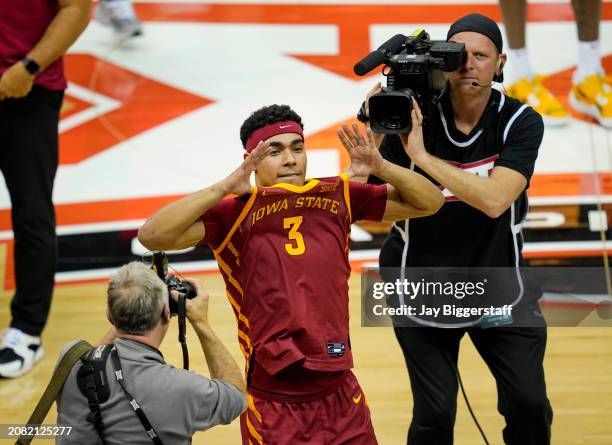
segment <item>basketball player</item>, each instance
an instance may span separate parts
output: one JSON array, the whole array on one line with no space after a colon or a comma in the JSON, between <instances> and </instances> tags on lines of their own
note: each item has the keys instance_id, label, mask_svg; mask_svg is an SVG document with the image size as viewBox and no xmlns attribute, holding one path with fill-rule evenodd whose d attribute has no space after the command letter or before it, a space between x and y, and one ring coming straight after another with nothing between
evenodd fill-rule
<instances>
[{"instance_id":1,"label":"basketball player","mask_svg":"<svg viewBox=\"0 0 612 445\"><path fill-rule=\"evenodd\" d=\"M351 370L353 364L349 334L348 281L350 271L348 259L351 223L361 219L394 221L403 218L431 215L443 204L440 190L422 176L384 160L376 148L370 130L365 138L356 126L343 128L338 135L351 156L351 172L357 176L378 175L390 185L370 185L349 181L347 175L305 180L307 161L301 117L287 106L272 105L257 110L243 123L240 134L245 153L242 165L220 182L168 205L151 216L139 231L139 240L150 250L180 249L206 242L213 250L226 285L227 294L237 319L239 343L246 359L249 408L241 417L242 444L377 444L369 412L362 390ZM249 180L252 171L255 175L256 187Z\"/></svg>"}]
</instances>

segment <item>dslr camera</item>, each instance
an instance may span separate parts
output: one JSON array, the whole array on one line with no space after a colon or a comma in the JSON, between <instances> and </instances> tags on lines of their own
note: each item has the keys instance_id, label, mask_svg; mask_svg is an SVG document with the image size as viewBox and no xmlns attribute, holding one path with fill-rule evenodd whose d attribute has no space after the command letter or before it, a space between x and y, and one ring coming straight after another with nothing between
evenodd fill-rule
<instances>
[{"instance_id":1,"label":"dslr camera","mask_svg":"<svg viewBox=\"0 0 612 445\"><path fill-rule=\"evenodd\" d=\"M361 109L357 118L364 123L369 121L373 132L389 134L409 133L412 127L411 116L413 96L421 109L424 119L430 117L431 109L437 102L445 90L447 82L445 73L457 70L466 62L467 54L463 43L430 40L429 34L423 29L418 29L407 37L401 34L397 34L357 63L354 67L355 74L363 76L384 63L382 74L387 77L386 86L383 91L370 97L369 102L369 116L365 116L365 103Z\"/></svg>"},{"instance_id":2,"label":"dslr camera","mask_svg":"<svg viewBox=\"0 0 612 445\"><path fill-rule=\"evenodd\" d=\"M169 293L174 290L186 299L192 299L196 297L196 292L194 288L190 283L181 280L175 276L168 274L168 260L167 255L163 252L154 252L153 259L152 268L156 273L160 279L164 281L167 287ZM179 311L178 303L171 298L169 298L169 307L171 315L177 315Z\"/></svg>"}]
</instances>

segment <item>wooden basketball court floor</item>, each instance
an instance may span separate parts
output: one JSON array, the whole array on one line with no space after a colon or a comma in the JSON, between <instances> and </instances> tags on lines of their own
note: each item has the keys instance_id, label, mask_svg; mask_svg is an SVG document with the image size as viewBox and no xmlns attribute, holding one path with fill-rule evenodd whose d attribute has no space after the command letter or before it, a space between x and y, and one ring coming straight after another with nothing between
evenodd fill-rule
<instances>
[{"instance_id":1,"label":"wooden basketball court floor","mask_svg":"<svg viewBox=\"0 0 612 445\"><path fill-rule=\"evenodd\" d=\"M548 393L554 410L553 445L610 445L612 438L612 329L589 327L549 328L547 352L545 362ZM364 390L370 406L378 439L381 445L403 445L410 417L412 399L403 358L391 328L368 328L360 326L360 283L358 274L353 273L350 283L351 335L355 358L355 372ZM60 349L71 339L81 338L95 343L109 328L105 318L105 283L63 285L56 287L50 319L43 336L46 355L30 374L16 380L0 380L0 423L25 423L49 379ZM467 336L462 342L459 367L470 402L492 445L502 443L503 418L496 411L497 396L494 381ZM226 299L222 280L219 274L196 275L210 294L210 317L213 327L239 364L243 366L244 362L237 344L234 316ZM194 436L193 444L231 445L240 444L239 426L236 420L232 425L217 427ZM478 445L483 443L460 395L455 433L456 443L460 445ZM177 341L176 319L161 348L166 361L178 367L182 366L180 347ZM189 330L188 339L192 370L208 375L204 358L194 332ZM5 326L9 320L8 305L2 304L0 308L0 326ZM55 423L54 408L44 423ZM6 301L10 295L2 294L2 301Z\"/></svg>"},{"instance_id":2,"label":"wooden basketball court floor","mask_svg":"<svg viewBox=\"0 0 612 445\"><path fill-rule=\"evenodd\" d=\"M422 25L436 38L443 38L450 23L467 12L481 12L501 21L497 1L327 0L273 0L261 4L254 0L219 0L212 5L203 0L155 0L135 5L146 30L142 38L118 45L104 28L93 21L66 57L69 85L60 124L60 165L54 191L59 232L64 235L137 228L152 211L172 199L214 182L235 167L241 158L236 130L250 111L269 103L289 103L306 119L310 176L335 175L347 162L334 133L339 123L352 121L356 108L377 77L357 78L350 72L354 62L397 32L408 33ZM611 328L550 328L545 364L549 396L554 410L553 445L612 444L612 329ZM573 112L570 126L547 129L530 190L531 205L612 203L612 166L611 135L586 116ZM49 322L42 336L47 356L31 373L17 380L0 380L0 423L24 423L48 382L59 351L70 340L80 337L94 343L106 331L104 282L93 283L73 282L56 286ZM402 355L390 328L365 328L360 326L359 276L351 277L351 325L356 374L366 393L380 445L403 444L410 419L411 393ZM575 30L570 2L530 1L528 34L535 69L548 75L547 85L565 102L576 57ZM471 403L492 444L502 444L503 420L496 410L497 396L494 381L468 339L463 340L459 366ZM14 288L9 198L4 187L0 187L0 329L9 324L9 302ZM218 273L200 275L211 295L210 311L212 324L241 366L243 362L237 343L235 322ZM460 395L455 434L458 445L483 444ZM194 444L231 445L240 443L237 423L196 434ZM612 3L605 1L602 16L602 50L607 71L612 73ZM168 362L181 367L181 355L174 324L161 348ZM192 366L197 372L208 373L194 332L188 334ZM611 248L591 242L568 245L580 254L599 255ZM529 255L548 255L562 243L534 243ZM79 270L79 280L103 275ZM55 423L55 412L51 413L45 423Z\"/></svg>"}]
</instances>

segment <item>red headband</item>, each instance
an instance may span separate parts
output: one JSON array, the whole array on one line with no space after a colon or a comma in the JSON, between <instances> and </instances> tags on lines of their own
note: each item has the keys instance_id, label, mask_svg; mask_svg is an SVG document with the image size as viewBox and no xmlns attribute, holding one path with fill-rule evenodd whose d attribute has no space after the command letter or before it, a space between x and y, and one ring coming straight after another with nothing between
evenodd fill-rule
<instances>
[{"instance_id":1,"label":"red headband","mask_svg":"<svg viewBox=\"0 0 612 445\"><path fill-rule=\"evenodd\" d=\"M277 122L270 124L258 129L251 134L246 143L246 151L250 153L257 145L260 141L264 141L269 138L280 134L293 133L299 134L304 141L303 131L302 127L297 123L293 121L283 121L281 122Z\"/></svg>"}]
</instances>

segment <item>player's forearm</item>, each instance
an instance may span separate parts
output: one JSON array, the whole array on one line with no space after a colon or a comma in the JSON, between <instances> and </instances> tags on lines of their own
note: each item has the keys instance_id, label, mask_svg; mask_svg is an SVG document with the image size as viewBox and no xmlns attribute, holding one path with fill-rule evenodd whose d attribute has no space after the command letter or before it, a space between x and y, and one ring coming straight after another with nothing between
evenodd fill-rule
<instances>
[{"instance_id":1,"label":"player's forearm","mask_svg":"<svg viewBox=\"0 0 612 445\"><path fill-rule=\"evenodd\" d=\"M32 50L28 53L28 57L37 62L42 71L65 53L68 49L76 40L86 27L89 21L89 15L91 4L91 0L60 0L60 10L49 25L42 37Z\"/></svg>"},{"instance_id":2,"label":"player's forearm","mask_svg":"<svg viewBox=\"0 0 612 445\"><path fill-rule=\"evenodd\" d=\"M207 188L186 196L163 207L150 216L139 230L138 239L144 246L151 250L170 250L175 248L177 242L188 229L192 225L208 210L224 198L227 194L223 180Z\"/></svg>"},{"instance_id":3,"label":"player's forearm","mask_svg":"<svg viewBox=\"0 0 612 445\"><path fill-rule=\"evenodd\" d=\"M496 217L506 209L507 205L503 200L503 194L498 190L498 186L492 178L488 177L482 177L465 171L452 165L441 159L429 154L422 157L414 162L424 171L454 194L459 199L469 205L480 210L484 213L491 217Z\"/></svg>"},{"instance_id":4,"label":"player's forearm","mask_svg":"<svg viewBox=\"0 0 612 445\"><path fill-rule=\"evenodd\" d=\"M444 199L439 189L433 183L423 176L408 169L397 165L385 160L384 165L375 175L396 189L404 203L429 213L434 213L444 204Z\"/></svg>"},{"instance_id":5,"label":"player's forearm","mask_svg":"<svg viewBox=\"0 0 612 445\"><path fill-rule=\"evenodd\" d=\"M198 322L193 324L194 330L196 331L206 359L211 378L222 380L231 384L244 393L246 390L246 385L241 370L225 346L206 322Z\"/></svg>"}]
</instances>

